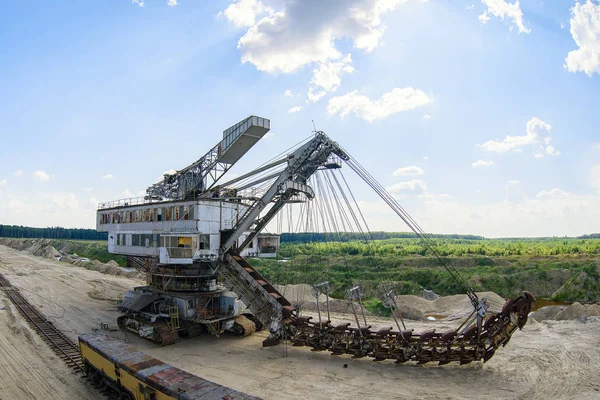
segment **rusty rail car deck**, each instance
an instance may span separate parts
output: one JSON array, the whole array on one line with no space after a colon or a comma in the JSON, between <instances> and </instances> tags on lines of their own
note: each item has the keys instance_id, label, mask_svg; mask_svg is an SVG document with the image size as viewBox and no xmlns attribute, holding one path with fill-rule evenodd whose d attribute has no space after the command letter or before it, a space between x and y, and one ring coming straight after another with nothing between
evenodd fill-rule
<instances>
[{"instance_id":1,"label":"rusty rail car deck","mask_svg":"<svg viewBox=\"0 0 600 400\"><path fill-rule=\"evenodd\" d=\"M67 366L77 372L84 373L82 358L78 346L59 330L32 305L23 297L17 288L13 287L7 279L0 273L0 286L28 323L40 336L43 340L54 352L59 357L65 362Z\"/></svg>"}]
</instances>

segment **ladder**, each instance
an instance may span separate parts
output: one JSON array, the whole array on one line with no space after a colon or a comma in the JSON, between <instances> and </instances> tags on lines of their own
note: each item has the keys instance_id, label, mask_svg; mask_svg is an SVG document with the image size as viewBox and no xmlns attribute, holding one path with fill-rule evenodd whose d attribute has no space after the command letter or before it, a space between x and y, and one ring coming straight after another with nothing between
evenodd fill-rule
<instances>
[{"instance_id":1,"label":"ladder","mask_svg":"<svg viewBox=\"0 0 600 400\"><path fill-rule=\"evenodd\" d=\"M169 326L172 330L176 330L180 328L179 314L177 306L169 306L169 314L170 318L168 322L167 322Z\"/></svg>"}]
</instances>

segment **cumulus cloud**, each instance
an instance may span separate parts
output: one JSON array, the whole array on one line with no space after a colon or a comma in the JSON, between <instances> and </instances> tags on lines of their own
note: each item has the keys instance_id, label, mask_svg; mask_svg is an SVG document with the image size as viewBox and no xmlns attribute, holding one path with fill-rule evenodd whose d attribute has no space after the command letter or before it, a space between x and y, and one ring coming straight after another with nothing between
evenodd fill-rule
<instances>
[{"instance_id":1,"label":"cumulus cloud","mask_svg":"<svg viewBox=\"0 0 600 400\"><path fill-rule=\"evenodd\" d=\"M343 0L334 2L318 0L270 0L266 1L252 0L238 0L227 7L221 14L235 26L248 28L244 35L238 40L238 48L242 54L241 58L243 63L251 63L259 70L269 72L281 72L288 73L313 63L324 63L342 58L342 53L336 48L337 40L348 39L353 43L354 47L368 52L379 46L385 29L382 19L383 15L393 10L407 0Z\"/></svg>"},{"instance_id":2,"label":"cumulus cloud","mask_svg":"<svg viewBox=\"0 0 600 400\"><path fill-rule=\"evenodd\" d=\"M592 167L589 172L590 181L591 185L596 191L600 192L600 164L597 164Z\"/></svg>"},{"instance_id":3,"label":"cumulus cloud","mask_svg":"<svg viewBox=\"0 0 600 400\"><path fill-rule=\"evenodd\" d=\"M419 194L423 194L427 193L427 186L425 182L421 180L410 180L412 181L399 182L392 185L386 188L387 191L394 195Z\"/></svg>"},{"instance_id":4,"label":"cumulus cloud","mask_svg":"<svg viewBox=\"0 0 600 400\"><path fill-rule=\"evenodd\" d=\"M393 176L402 176L417 175L421 175L425 174L423 169L416 166L408 166L406 167L402 167L398 169L393 172Z\"/></svg>"},{"instance_id":5,"label":"cumulus cloud","mask_svg":"<svg viewBox=\"0 0 600 400\"><path fill-rule=\"evenodd\" d=\"M330 115L338 114L342 118L351 113L370 122L378 119L382 119L399 112L411 110L431 103L433 100L422 91L411 87L405 88L395 88L390 92L383 94L381 98L376 100L372 100L368 97L360 94L356 90L339 97L334 97L329 100L327 109Z\"/></svg>"},{"instance_id":6,"label":"cumulus cloud","mask_svg":"<svg viewBox=\"0 0 600 400\"><path fill-rule=\"evenodd\" d=\"M590 76L594 73L600 74L600 3L596 5L593 1L589 0L584 4L577 2L571 10L570 28L570 32L575 42L579 48L569 52L564 65L566 69L571 72L583 72Z\"/></svg>"},{"instance_id":7,"label":"cumulus cloud","mask_svg":"<svg viewBox=\"0 0 600 400\"><path fill-rule=\"evenodd\" d=\"M535 146L536 150L533 154L534 158L542 158L546 155L556 156L560 155L560 151L550 144L552 139L550 135L552 127L548 124L536 117L526 123L526 134L523 136L506 136L502 141L494 140L490 140L480 145L484 150L501 153L512 151L520 152L525 146ZM547 132L547 135L542 138L541 135Z\"/></svg>"},{"instance_id":8,"label":"cumulus cloud","mask_svg":"<svg viewBox=\"0 0 600 400\"><path fill-rule=\"evenodd\" d=\"M423 119L431 119L431 115L425 114L424 116L423 114Z\"/></svg>"},{"instance_id":9,"label":"cumulus cloud","mask_svg":"<svg viewBox=\"0 0 600 400\"><path fill-rule=\"evenodd\" d=\"M302 106L295 106L291 108L288 111L288 113L295 113L301 110L302 108Z\"/></svg>"},{"instance_id":10,"label":"cumulus cloud","mask_svg":"<svg viewBox=\"0 0 600 400\"><path fill-rule=\"evenodd\" d=\"M293 97L293 95L291 91L291 89L290 91L289 89L285 91L284 94L287 97Z\"/></svg>"},{"instance_id":11,"label":"cumulus cloud","mask_svg":"<svg viewBox=\"0 0 600 400\"><path fill-rule=\"evenodd\" d=\"M494 163L493 161L488 161L480 159L480 160L477 161L472 163L472 167L474 168L487 167L495 164Z\"/></svg>"},{"instance_id":12,"label":"cumulus cloud","mask_svg":"<svg viewBox=\"0 0 600 400\"><path fill-rule=\"evenodd\" d=\"M528 33L531 31L523 24L523 14L518 0L514 3L510 3L504 0L482 0L482 3L488 8L477 18L484 24L488 22L492 16L505 20L505 19L511 21L510 29L513 29L513 24L518 29L519 33Z\"/></svg>"},{"instance_id":13,"label":"cumulus cloud","mask_svg":"<svg viewBox=\"0 0 600 400\"><path fill-rule=\"evenodd\" d=\"M179 4L177 0L168 0L167 3L168 6L170 7L174 7L178 5Z\"/></svg>"},{"instance_id":14,"label":"cumulus cloud","mask_svg":"<svg viewBox=\"0 0 600 400\"><path fill-rule=\"evenodd\" d=\"M35 171L33 174L33 178L42 181L46 181L50 180L50 175L44 171L40 171L39 169L39 171Z\"/></svg>"},{"instance_id":15,"label":"cumulus cloud","mask_svg":"<svg viewBox=\"0 0 600 400\"><path fill-rule=\"evenodd\" d=\"M112 179L113 177L113 175L111 174L107 174L103 176L102 175L102 179Z\"/></svg>"},{"instance_id":16,"label":"cumulus cloud","mask_svg":"<svg viewBox=\"0 0 600 400\"><path fill-rule=\"evenodd\" d=\"M540 198L549 197L555 198L566 197L570 195L569 193L558 188L553 188L555 189L547 190L543 190L539 192L536 196L536 198Z\"/></svg>"},{"instance_id":17,"label":"cumulus cloud","mask_svg":"<svg viewBox=\"0 0 600 400\"><path fill-rule=\"evenodd\" d=\"M316 102L326 95L329 92L335 92L341 83L341 73L350 73L354 71L354 69L351 65L352 61L350 53L348 55L339 61L319 63L319 68L313 70L313 77L311 80L309 85L308 98L311 102Z\"/></svg>"},{"instance_id":18,"label":"cumulus cloud","mask_svg":"<svg viewBox=\"0 0 600 400\"><path fill-rule=\"evenodd\" d=\"M23 170L18 170L13 174L16 176L22 176L24 172Z\"/></svg>"},{"instance_id":19,"label":"cumulus cloud","mask_svg":"<svg viewBox=\"0 0 600 400\"><path fill-rule=\"evenodd\" d=\"M132 4L135 4L139 6L139 7L143 7L145 6L145 2L141 0L131 0Z\"/></svg>"},{"instance_id":20,"label":"cumulus cloud","mask_svg":"<svg viewBox=\"0 0 600 400\"><path fill-rule=\"evenodd\" d=\"M235 26L239 28L247 28L255 25L257 17L266 14L272 15L273 11L270 7L265 6L260 0L239 0L231 4L223 11L217 15L221 17L224 17Z\"/></svg>"}]
</instances>

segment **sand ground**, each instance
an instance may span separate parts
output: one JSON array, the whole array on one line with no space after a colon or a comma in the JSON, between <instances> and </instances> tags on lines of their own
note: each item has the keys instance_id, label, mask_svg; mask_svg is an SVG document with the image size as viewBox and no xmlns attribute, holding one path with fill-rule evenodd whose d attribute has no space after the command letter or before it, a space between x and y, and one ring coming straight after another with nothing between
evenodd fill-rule
<instances>
[{"instance_id":1,"label":"sand ground","mask_svg":"<svg viewBox=\"0 0 600 400\"><path fill-rule=\"evenodd\" d=\"M238 390L268 399L338 399L355 398L380 399L600 399L600 381L596 379L600 366L600 317L590 317L584 322L575 320L535 322L531 320L522 331L515 333L510 343L485 364L435 366L397 365L390 361L376 363L366 359L352 359L347 356L332 356L324 352L312 352L308 349L289 347L287 357L283 357L283 347L262 348L260 344L267 334L261 332L246 338L202 336L165 347L160 347L132 335L127 335L132 344L151 355L182 369ZM119 314L116 308L116 299L126 290L143 282L138 280L104 274L68 264L44 259L0 245L0 272L33 304L75 341L78 334L98 329L101 322L114 322ZM0 316L0 399L56 399L100 398L86 389L85 382L68 371L26 325L6 300L2 298ZM445 323L408 321L409 326L419 330L435 328L443 331ZM370 318L369 323L375 326L391 326L392 321L381 318ZM352 321L352 316L335 314L332 319ZM118 331L112 335L125 339L126 333Z\"/></svg>"}]
</instances>

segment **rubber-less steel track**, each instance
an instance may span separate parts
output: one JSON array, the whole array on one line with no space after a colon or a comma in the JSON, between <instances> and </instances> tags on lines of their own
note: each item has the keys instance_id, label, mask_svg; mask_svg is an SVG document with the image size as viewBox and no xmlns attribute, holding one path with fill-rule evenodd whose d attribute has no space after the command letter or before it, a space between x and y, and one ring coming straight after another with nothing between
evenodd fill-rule
<instances>
[{"instance_id":1,"label":"rubber-less steel track","mask_svg":"<svg viewBox=\"0 0 600 400\"><path fill-rule=\"evenodd\" d=\"M8 297L15 305L19 311L29 324L40 336L53 351L72 369L76 372L84 372L82 358L78 346L59 330L53 326L52 322L47 319L32 305L21 295L18 289L12 286L8 280L0 273L0 286L5 292Z\"/></svg>"}]
</instances>

